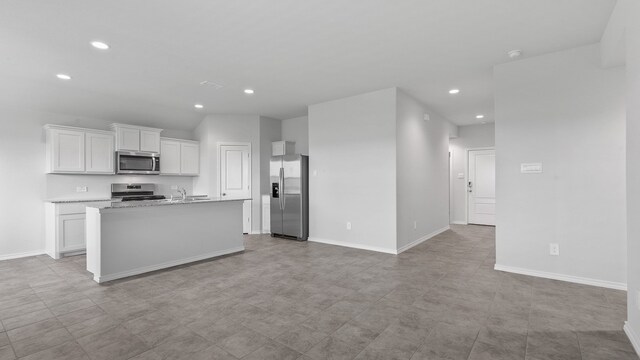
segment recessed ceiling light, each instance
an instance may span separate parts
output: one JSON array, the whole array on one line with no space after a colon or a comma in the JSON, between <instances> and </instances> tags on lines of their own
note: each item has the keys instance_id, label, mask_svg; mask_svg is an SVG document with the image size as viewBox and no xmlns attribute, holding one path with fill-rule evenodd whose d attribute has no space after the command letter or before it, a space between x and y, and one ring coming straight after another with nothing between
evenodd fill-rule
<instances>
[{"instance_id":1,"label":"recessed ceiling light","mask_svg":"<svg viewBox=\"0 0 640 360\"><path fill-rule=\"evenodd\" d=\"M201 104L196 104L193 106L197 109L202 109L205 107Z\"/></svg>"},{"instance_id":2,"label":"recessed ceiling light","mask_svg":"<svg viewBox=\"0 0 640 360\"><path fill-rule=\"evenodd\" d=\"M458 89L451 89L450 91L449 89L449 94L457 94L461 91Z\"/></svg>"},{"instance_id":3,"label":"recessed ceiling light","mask_svg":"<svg viewBox=\"0 0 640 360\"><path fill-rule=\"evenodd\" d=\"M477 117L475 118L479 119L483 119L484 117L484 115L480 114L475 116Z\"/></svg>"},{"instance_id":4,"label":"recessed ceiling light","mask_svg":"<svg viewBox=\"0 0 640 360\"><path fill-rule=\"evenodd\" d=\"M91 44L94 48L101 50L107 50L111 47L109 45L103 42L99 41L92 41Z\"/></svg>"},{"instance_id":5,"label":"recessed ceiling light","mask_svg":"<svg viewBox=\"0 0 640 360\"><path fill-rule=\"evenodd\" d=\"M64 80L70 80L71 78L72 77L66 74L58 74L55 76L59 79Z\"/></svg>"},{"instance_id":6,"label":"recessed ceiling light","mask_svg":"<svg viewBox=\"0 0 640 360\"><path fill-rule=\"evenodd\" d=\"M252 89L245 89L244 92L246 94L254 94L254 90Z\"/></svg>"}]
</instances>

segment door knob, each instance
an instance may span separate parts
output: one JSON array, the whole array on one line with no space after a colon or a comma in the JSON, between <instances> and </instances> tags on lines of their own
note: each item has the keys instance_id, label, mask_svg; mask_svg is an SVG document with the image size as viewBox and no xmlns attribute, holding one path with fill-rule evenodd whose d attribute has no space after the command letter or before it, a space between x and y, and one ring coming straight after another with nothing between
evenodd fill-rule
<instances>
[{"instance_id":1,"label":"door knob","mask_svg":"<svg viewBox=\"0 0 640 360\"><path fill-rule=\"evenodd\" d=\"M222 196L226 196L226 193L222 193Z\"/></svg>"}]
</instances>

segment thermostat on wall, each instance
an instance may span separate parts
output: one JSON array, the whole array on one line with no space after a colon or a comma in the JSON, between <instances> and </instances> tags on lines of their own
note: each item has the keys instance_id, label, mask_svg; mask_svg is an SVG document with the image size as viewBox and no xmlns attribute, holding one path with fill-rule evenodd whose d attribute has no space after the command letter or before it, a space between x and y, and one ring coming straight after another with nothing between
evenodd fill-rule
<instances>
[{"instance_id":1,"label":"thermostat on wall","mask_svg":"<svg viewBox=\"0 0 640 360\"><path fill-rule=\"evenodd\" d=\"M542 173L543 172L542 163L522 163L521 166L521 173L530 174L538 173Z\"/></svg>"}]
</instances>

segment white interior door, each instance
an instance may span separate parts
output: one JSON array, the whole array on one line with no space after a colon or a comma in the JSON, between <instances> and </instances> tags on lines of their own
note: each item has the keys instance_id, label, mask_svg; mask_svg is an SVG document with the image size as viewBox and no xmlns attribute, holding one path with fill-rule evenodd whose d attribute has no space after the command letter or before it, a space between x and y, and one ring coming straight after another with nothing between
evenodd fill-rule
<instances>
[{"instance_id":1,"label":"white interior door","mask_svg":"<svg viewBox=\"0 0 640 360\"><path fill-rule=\"evenodd\" d=\"M251 198L251 167L250 144L221 144L219 147L220 183L220 197L236 198L237 197ZM243 232L247 233L251 232L251 201L247 200L243 207Z\"/></svg>"},{"instance_id":2,"label":"white interior door","mask_svg":"<svg viewBox=\"0 0 640 360\"><path fill-rule=\"evenodd\" d=\"M468 181L467 185L468 197L468 223L472 224L491 225L495 225L495 150L470 150L468 161Z\"/></svg>"}]
</instances>

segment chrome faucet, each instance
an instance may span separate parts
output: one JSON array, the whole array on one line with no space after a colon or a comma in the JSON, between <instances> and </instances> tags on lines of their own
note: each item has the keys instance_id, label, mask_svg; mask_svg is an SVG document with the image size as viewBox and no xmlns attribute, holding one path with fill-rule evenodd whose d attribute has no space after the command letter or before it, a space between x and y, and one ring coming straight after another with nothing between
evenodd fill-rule
<instances>
[{"instance_id":1,"label":"chrome faucet","mask_svg":"<svg viewBox=\"0 0 640 360\"><path fill-rule=\"evenodd\" d=\"M182 197L182 201L185 201L187 196L187 192L186 189L182 188L179 188L178 191L181 195Z\"/></svg>"}]
</instances>

